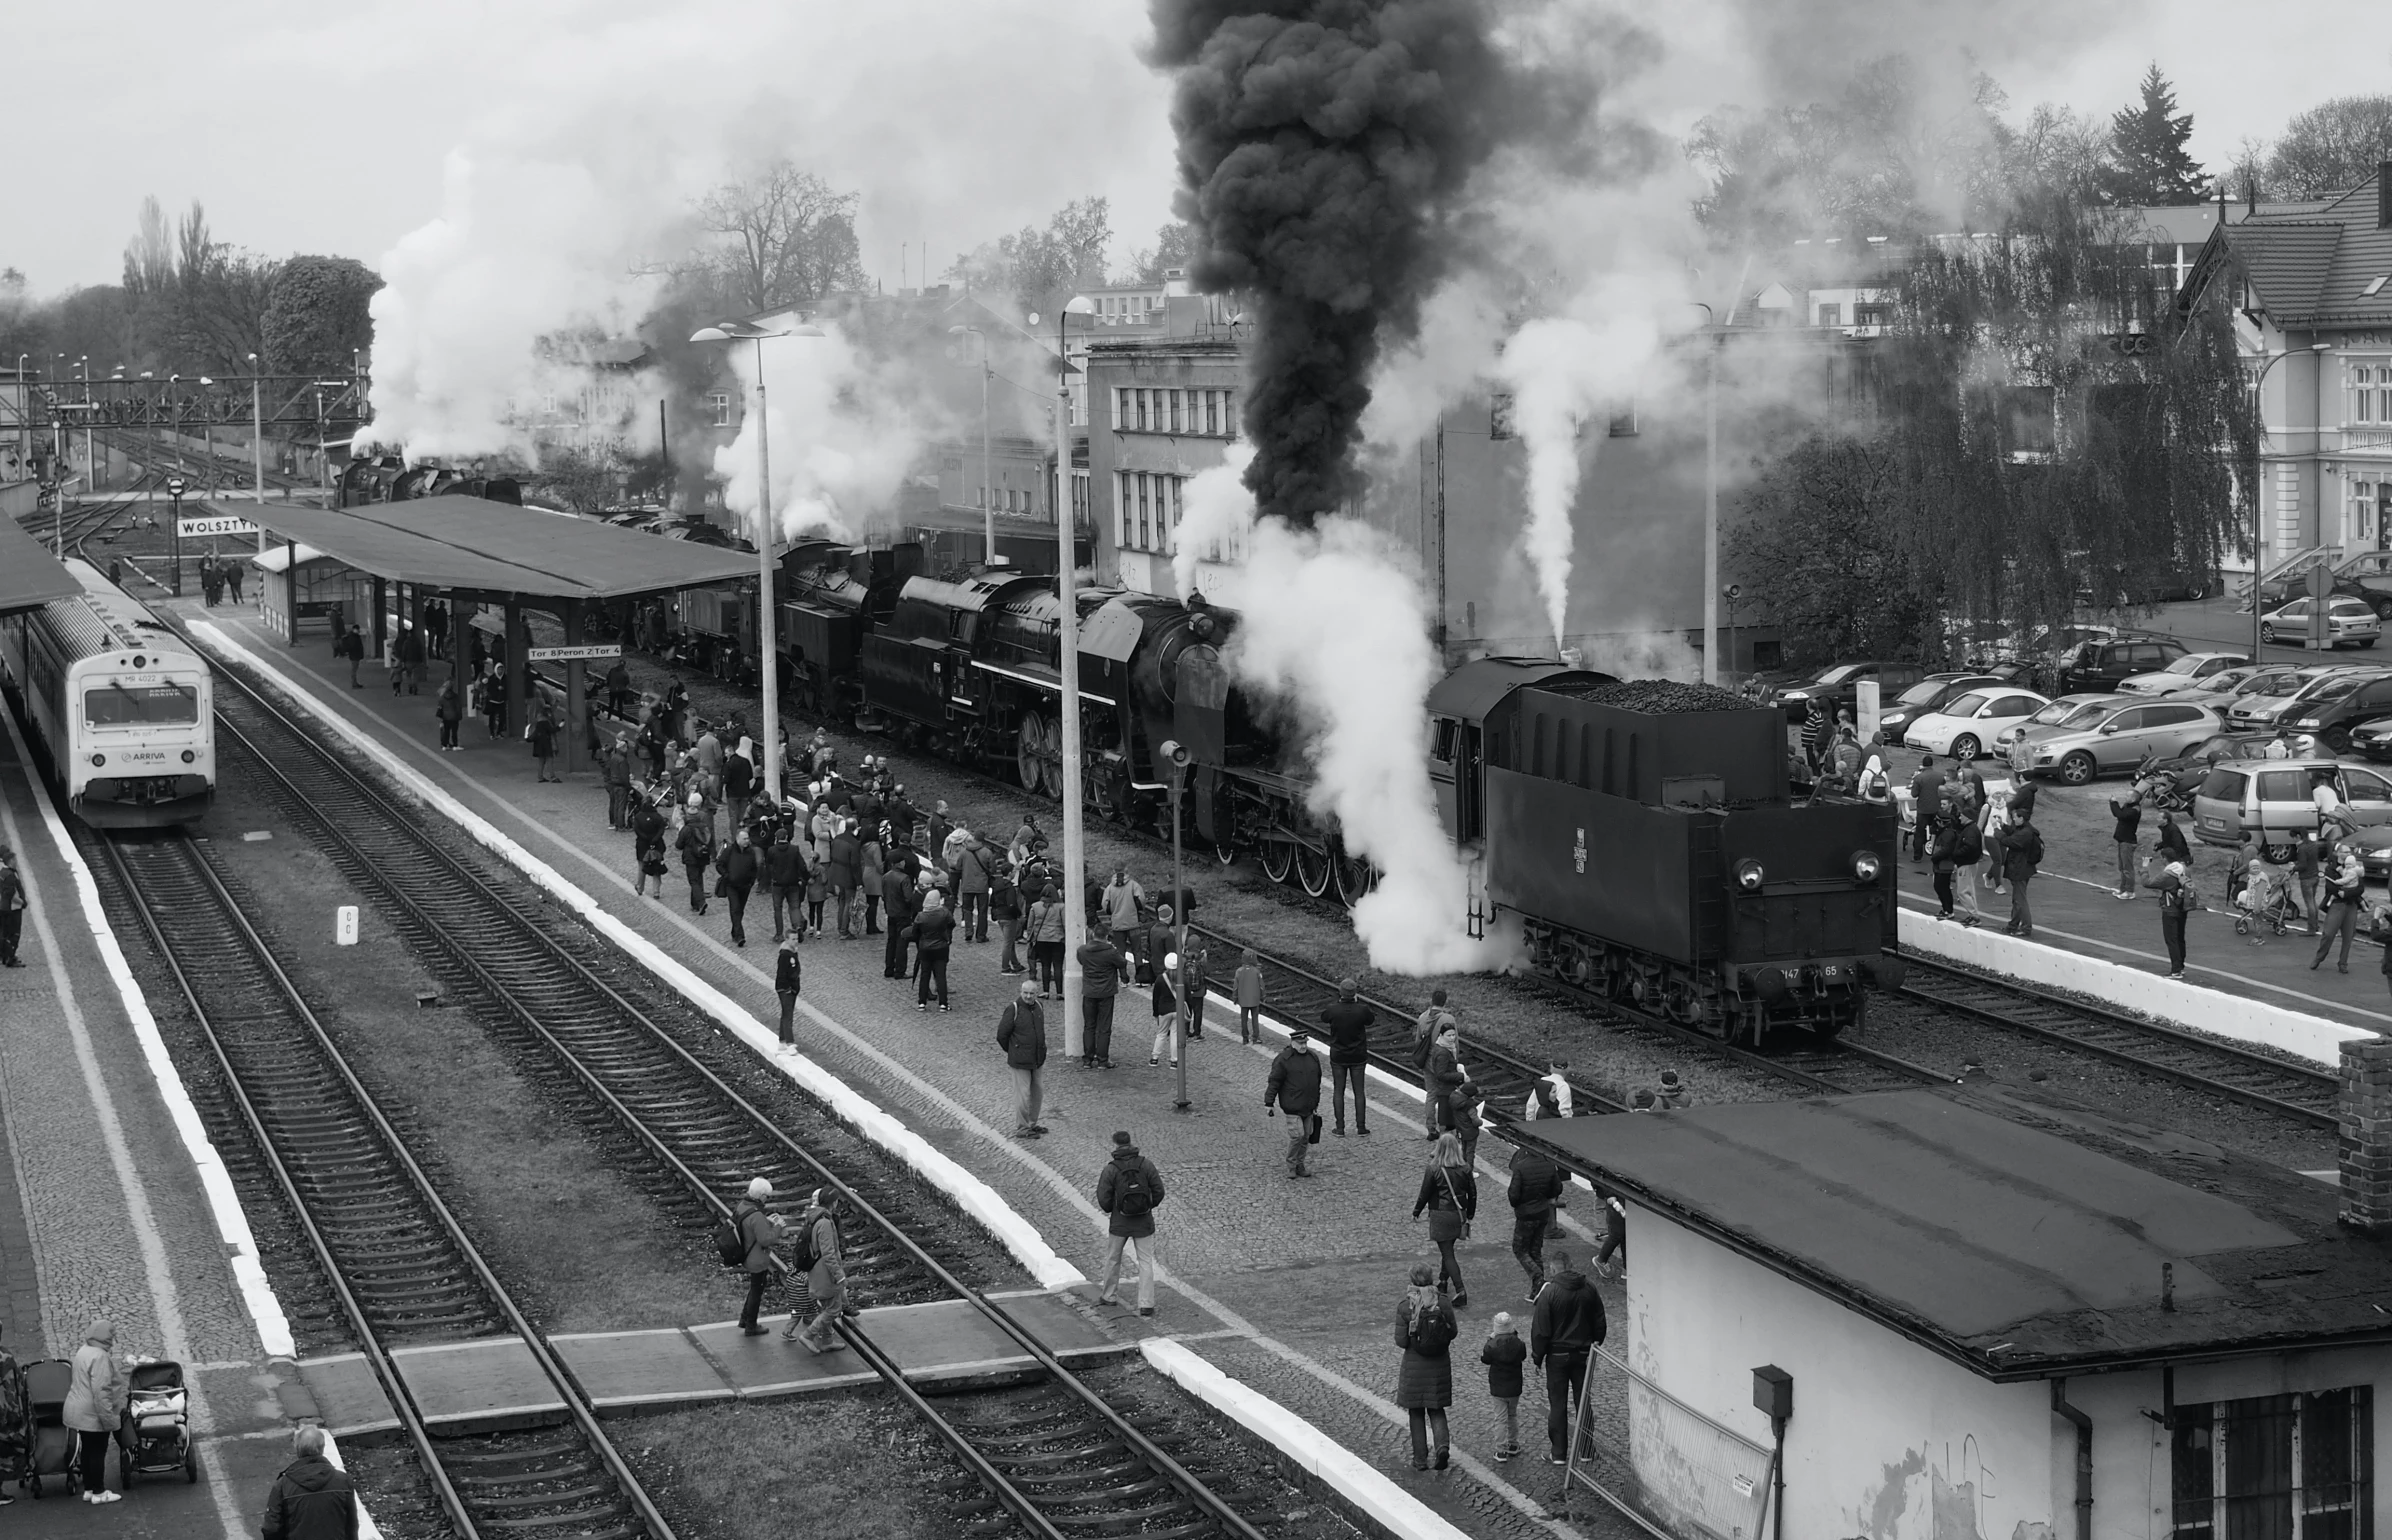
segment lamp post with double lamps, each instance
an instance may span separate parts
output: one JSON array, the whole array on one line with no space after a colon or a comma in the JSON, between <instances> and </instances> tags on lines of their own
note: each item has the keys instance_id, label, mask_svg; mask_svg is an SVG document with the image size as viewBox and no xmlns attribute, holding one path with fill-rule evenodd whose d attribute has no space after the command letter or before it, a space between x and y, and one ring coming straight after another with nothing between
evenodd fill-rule
<instances>
[{"instance_id":1,"label":"lamp post with double lamps","mask_svg":"<svg viewBox=\"0 0 2392 1540\"><path fill-rule=\"evenodd\" d=\"M1066 1055L1076 1057L1085 1052L1080 990L1083 974L1077 955L1087 926L1083 810L1081 711L1078 666L1078 626L1075 587L1076 561L1076 522L1073 515L1069 437L1071 406L1066 340L1069 316L1094 314L1095 304L1085 296L1075 294L1056 312L1058 392L1054 412L1055 483L1053 503L1058 545L1058 593L1060 601L1059 696L1063 860L1067 931L1064 952L1064 1015ZM1025 318L1032 329L1041 323L1034 311Z\"/></svg>"},{"instance_id":2,"label":"lamp post with double lamps","mask_svg":"<svg viewBox=\"0 0 2392 1540\"><path fill-rule=\"evenodd\" d=\"M759 585L757 635L759 679L762 698L762 747L764 779L777 808L784 797L779 744L777 641L773 563L774 530L769 477L767 398L762 341L775 338L824 336L819 328L802 324L776 330L729 320L692 333L691 342L752 342L755 350L755 401L758 481L756 542Z\"/></svg>"},{"instance_id":3,"label":"lamp post with double lamps","mask_svg":"<svg viewBox=\"0 0 2392 1540\"><path fill-rule=\"evenodd\" d=\"M2253 573L2251 587L2253 637L2252 660L2257 663L2263 660L2261 633L2263 608L2261 590L2265 561L2265 552L2261 488L2255 485L2251 490L2253 509ZM2322 370L2323 355L2331 350L2332 344L2321 342L2304 349L2290 349L2267 356L2254 378L2251 395L2256 452L2263 453L2269 434L2264 411L2263 388L2268 373L2285 359L2307 353L2316 358ZM2316 434L2322 431L2322 416L2320 412L2320 421L2311 431Z\"/></svg>"}]
</instances>

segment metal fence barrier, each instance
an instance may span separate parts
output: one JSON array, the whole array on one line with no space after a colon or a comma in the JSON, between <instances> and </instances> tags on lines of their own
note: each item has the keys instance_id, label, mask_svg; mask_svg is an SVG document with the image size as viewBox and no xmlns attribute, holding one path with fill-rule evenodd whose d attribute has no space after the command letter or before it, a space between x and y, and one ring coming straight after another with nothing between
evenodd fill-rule
<instances>
[{"instance_id":1,"label":"metal fence barrier","mask_svg":"<svg viewBox=\"0 0 2392 1540\"><path fill-rule=\"evenodd\" d=\"M1596 1349L1581 1397L1564 1484L1565 1500L1583 1486L1660 1540L1761 1540L1771 1486L1772 1451L1705 1416L1659 1388L1606 1349Z\"/></svg>"}]
</instances>

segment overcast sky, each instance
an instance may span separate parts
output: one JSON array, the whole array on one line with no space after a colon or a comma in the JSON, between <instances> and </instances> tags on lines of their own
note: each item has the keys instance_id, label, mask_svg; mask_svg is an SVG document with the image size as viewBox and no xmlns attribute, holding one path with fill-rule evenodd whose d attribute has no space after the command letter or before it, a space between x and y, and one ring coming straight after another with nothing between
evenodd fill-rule
<instances>
[{"instance_id":1,"label":"overcast sky","mask_svg":"<svg viewBox=\"0 0 2392 1540\"><path fill-rule=\"evenodd\" d=\"M1144 7L1129 0L701 0L359 0L315 8L256 0L118 0L108 4L17 6L7 28L13 118L41 129L15 160L0 263L22 268L38 292L115 280L141 197L155 192L172 213L201 197L218 236L269 255L330 251L373 261L441 211L450 152L476 142L522 143L544 125L584 134L769 140L862 193L866 265L894 288L901 242L928 241L940 268L959 251L1090 191L1111 196L1125 257L1167 215L1172 169L1166 90L1136 58ZM2058 60L2003 68L2014 109L2047 98L2105 112L2126 100L2143 65L2155 56L2196 118L2195 151L2214 168L2248 135L2273 135L2289 114L2328 96L2392 87L2392 48L2380 0L2151 1L2146 12L2107 35L2073 40ZM2005 9L1976 0L1913 0L2000 27ZM676 196L700 192L712 163L694 151L679 159L693 184ZM2086 14L2111 14L2104 0L2083 0ZM722 143L726 160L753 147Z\"/></svg>"}]
</instances>

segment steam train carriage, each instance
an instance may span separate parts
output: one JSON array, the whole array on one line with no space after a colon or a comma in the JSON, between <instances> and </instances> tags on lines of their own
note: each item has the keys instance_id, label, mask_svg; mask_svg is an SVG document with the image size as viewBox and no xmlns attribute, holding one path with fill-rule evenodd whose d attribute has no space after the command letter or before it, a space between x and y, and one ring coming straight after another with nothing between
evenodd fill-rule
<instances>
[{"instance_id":1,"label":"steam train carriage","mask_svg":"<svg viewBox=\"0 0 2392 1540\"><path fill-rule=\"evenodd\" d=\"M215 780L211 678L204 662L190 653L147 609L115 587L84 561L65 563L84 592L0 622L0 657L73 812L96 828L169 826L198 818L211 804Z\"/></svg>"},{"instance_id":2,"label":"steam train carriage","mask_svg":"<svg viewBox=\"0 0 2392 1540\"><path fill-rule=\"evenodd\" d=\"M1557 677L1513 689L1487 711L1484 730L1485 890L1495 909L1519 915L1535 968L1558 979L1738 1040L1757 1042L1774 1028L1796 1026L1830 1037L1863 1019L1866 985L1896 986L1906 966L1896 955L1896 820L1890 805L1838 800L1789 802L1780 715L1721 692L1654 681L1623 683Z\"/></svg>"}]
</instances>

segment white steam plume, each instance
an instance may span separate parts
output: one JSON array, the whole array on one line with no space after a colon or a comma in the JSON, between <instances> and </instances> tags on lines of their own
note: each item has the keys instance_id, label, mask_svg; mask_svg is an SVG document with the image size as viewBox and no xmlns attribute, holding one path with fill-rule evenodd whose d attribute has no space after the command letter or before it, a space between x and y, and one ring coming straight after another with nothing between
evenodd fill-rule
<instances>
[{"instance_id":1,"label":"white steam plume","mask_svg":"<svg viewBox=\"0 0 2392 1540\"><path fill-rule=\"evenodd\" d=\"M872 0L690 0L665 8L629 0L578 0L568 26L537 6L538 23L465 0L416 0L403 25L467 37L531 60L445 150L441 208L380 258L370 439L420 456L528 452L523 431L509 422L561 384L537 362L536 340L574 331L625 337L648 314L658 286L647 274L687 256L696 239L692 207L709 190L783 158L860 197L855 222L865 265L895 281L900 242L911 247L909 279L943 271L958 253L1092 193L1111 197L1113 225L1124 243L1143 237L1165 213L1171 155L1163 88L1135 57L1147 29L1140 9L1106 0ZM993 114L984 93L942 89L940 81L1071 79L1074 90L1018 92ZM1061 144L1081 144L1087 155L1056 155Z\"/></svg>"},{"instance_id":2,"label":"white steam plume","mask_svg":"<svg viewBox=\"0 0 2392 1540\"><path fill-rule=\"evenodd\" d=\"M1197 567L1217 545L1225 550L1246 544L1254 522L1256 502L1242 478L1256 451L1251 442L1242 440L1229 446L1220 465L1208 468L1190 479L1184 491L1181 520L1173 533L1173 570L1176 592L1183 602L1198 591Z\"/></svg>"},{"instance_id":3,"label":"white steam plume","mask_svg":"<svg viewBox=\"0 0 2392 1540\"><path fill-rule=\"evenodd\" d=\"M776 527L782 541L818 534L846 542L858 538L864 517L892 500L924 444L924 434L939 426L901 404L907 397L836 326L825 322L818 337L795 335L762 342L767 404L764 416ZM749 409L733 442L715 450L714 471L725 478L725 506L741 517L752 537L756 508L758 415ZM751 404L758 344L746 341L730 344L732 365Z\"/></svg>"},{"instance_id":4,"label":"white steam plume","mask_svg":"<svg viewBox=\"0 0 2392 1540\"><path fill-rule=\"evenodd\" d=\"M1424 699L1443 668L1426 630L1424 597L1401 552L1378 532L1352 519L1332 518L1303 533L1274 518L1251 527L1240 620L1226 657L1241 682L1293 705L1311 761L1310 809L1335 821L1349 853L1371 860L1382 874L1380 885L1353 908L1354 927L1377 970L1416 976L1502 967L1514 947L1493 937L1475 940L1466 934L1467 874L1440 822L1427 774L1428 727Z\"/></svg>"}]
</instances>

